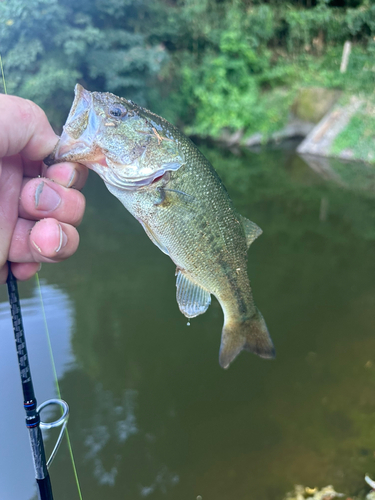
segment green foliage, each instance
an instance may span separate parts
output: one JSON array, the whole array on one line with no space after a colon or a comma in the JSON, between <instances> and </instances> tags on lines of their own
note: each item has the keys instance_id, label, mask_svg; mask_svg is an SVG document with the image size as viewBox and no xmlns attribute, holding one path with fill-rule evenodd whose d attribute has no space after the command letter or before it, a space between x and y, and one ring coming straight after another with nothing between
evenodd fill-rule
<instances>
[{"instance_id":1,"label":"green foliage","mask_svg":"<svg viewBox=\"0 0 375 500\"><path fill-rule=\"evenodd\" d=\"M345 23L349 31L352 36L374 36L375 32L375 6L369 2L365 2L362 8L354 9L348 9L346 13L345 19Z\"/></svg>"},{"instance_id":2,"label":"green foliage","mask_svg":"<svg viewBox=\"0 0 375 500\"><path fill-rule=\"evenodd\" d=\"M345 150L350 151L355 159L366 161L374 161L375 159L373 155L374 148L373 146L375 138L375 122L374 109L370 109L370 113L365 113L360 110L352 117L347 127L336 137L331 150L334 155L337 155L341 153Z\"/></svg>"},{"instance_id":3,"label":"green foliage","mask_svg":"<svg viewBox=\"0 0 375 500\"><path fill-rule=\"evenodd\" d=\"M315 85L346 90L350 92L373 92L375 82L371 51L375 51L373 23L375 19L373 6L365 2L357 8L344 8L330 7L329 1L320 0L314 8L300 8L280 2L249 4L236 0L221 2L216 10L212 1L208 0L201 2L192 0L184 2L176 16L184 20L183 40L175 36L169 68L175 85L168 84L168 75L162 78L170 92L156 106L158 111L174 121L179 117L187 124L186 131L191 134L218 137L224 128L230 131L243 129L246 135L260 131L265 136L282 127L287 119L290 102L297 89L304 85ZM343 74L339 72L343 42L348 39L355 41L347 72ZM171 113L167 103L171 96L176 114Z\"/></svg>"},{"instance_id":4,"label":"green foliage","mask_svg":"<svg viewBox=\"0 0 375 500\"><path fill-rule=\"evenodd\" d=\"M72 91L75 83L79 81L93 90L106 90L126 95L142 103L146 102L147 79L159 71L166 54L161 45L148 46L144 35L138 32L131 15L134 5L120 0L90 2L86 1L76 2L52 0L10 0L0 3L0 46L3 57L9 92L14 93L33 100L42 106L56 125L63 122L72 99Z\"/></svg>"},{"instance_id":5,"label":"green foliage","mask_svg":"<svg viewBox=\"0 0 375 500\"><path fill-rule=\"evenodd\" d=\"M303 10L291 9L285 11L285 21L288 27L287 42L289 51L293 53L303 50L315 50L318 54L321 50L321 46L324 42L341 41L345 40L348 33L348 29L344 22L344 12L336 8L329 8L327 1L321 1L316 8Z\"/></svg>"},{"instance_id":6,"label":"green foliage","mask_svg":"<svg viewBox=\"0 0 375 500\"><path fill-rule=\"evenodd\" d=\"M328 47L323 55L318 57L310 53L302 53L290 59L285 60L275 65L262 75L265 82L272 80L277 83L285 85L289 87L299 88L302 86L317 86L341 89L350 93L363 93L371 94L375 87L375 69L369 48L364 47L360 45L354 45L351 53L347 70L345 73L340 73L340 67L342 52L342 45L333 45Z\"/></svg>"},{"instance_id":7,"label":"green foliage","mask_svg":"<svg viewBox=\"0 0 375 500\"><path fill-rule=\"evenodd\" d=\"M232 4L223 19L221 30L215 37L210 36L209 41L211 46L205 50L204 54L197 57L192 54L191 63L182 68L181 73L183 94L190 96L189 104L194 110L194 120L186 132L207 136L218 136L224 128L231 130L243 129L247 132L260 130L267 133L275 127L275 120L269 120L271 116L277 116L276 108L273 110L269 100L263 98L259 78L270 67L271 51L266 47L274 32L274 15L272 9L266 5L251 8L243 13L242 4ZM210 32L203 29L204 34Z\"/></svg>"},{"instance_id":8,"label":"green foliage","mask_svg":"<svg viewBox=\"0 0 375 500\"><path fill-rule=\"evenodd\" d=\"M328 0L308 1L219 0L156 0L152 2L141 0L7 0L0 3L0 50L3 57L9 92L32 99L42 106L56 126L61 126L72 99L72 90L77 81L92 90L109 91L122 95L150 108L173 122L185 126L188 133L218 137L224 128L232 132L242 128L246 134L260 131L265 136L281 127L287 118L289 105L296 89L302 85L318 85L355 92L373 93L375 78L373 59L375 52L375 5L369 0L336 0L334 8ZM339 70L343 41L351 39L354 44L347 73L341 74Z\"/></svg>"}]
</instances>

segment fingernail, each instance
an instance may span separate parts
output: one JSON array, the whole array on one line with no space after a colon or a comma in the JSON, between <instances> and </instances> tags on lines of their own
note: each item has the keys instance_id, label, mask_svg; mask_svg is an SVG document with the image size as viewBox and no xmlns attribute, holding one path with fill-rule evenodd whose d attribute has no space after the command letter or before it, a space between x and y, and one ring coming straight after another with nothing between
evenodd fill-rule
<instances>
[{"instance_id":1,"label":"fingernail","mask_svg":"<svg viewBox=\"0 0 375 500\"><path fill-rule=\"evenodd\" d=\"M58 207L61 202L61 198L57 192L51 188L43 180L38 186L35 192L35 209L43 211L53 211Z\"/></svg>"},{"instance_id":2,"label":"fingernail","mask_svg":"<svg viewBox=\"0 0 375 500\"><path fill-rule=\"evenodd\" d=\"M66 246L68 239L67 235L65 233L62 228L61 224L58 224L59 228L59 236L60 234L59 242L59 246L55 249L56 253L57 253L63 248Z\"/></svg>"},{"instance_id":3,"label":"fingernail","mask_svg":"<svg viewBox=\"0 0 375 500\"><path fill-rule=\"evenodd\" d=\"M79 178L79 173L74 169L71 176L69 181L67 185L68 188L74 187L74 186Z\"/></svg>"}]
</instances>

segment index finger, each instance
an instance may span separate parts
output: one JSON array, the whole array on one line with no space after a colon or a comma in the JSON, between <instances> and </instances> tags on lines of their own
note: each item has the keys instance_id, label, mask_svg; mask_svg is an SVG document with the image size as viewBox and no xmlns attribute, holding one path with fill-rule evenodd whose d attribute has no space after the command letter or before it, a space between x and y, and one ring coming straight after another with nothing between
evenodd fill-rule
<instances>
[{"instance_id":1,"label":"index finger","mask_svg":"<svg viewBox=\"0 0 375 500\"><path fill-rule=\"evenodd\" d=\"M20 153L26 158L32 160L42 160L52 151L58 139L51 126L43 110L33 102L19 97L0 94L0 158L13 155Z\"/></svg>"}]
</instances>

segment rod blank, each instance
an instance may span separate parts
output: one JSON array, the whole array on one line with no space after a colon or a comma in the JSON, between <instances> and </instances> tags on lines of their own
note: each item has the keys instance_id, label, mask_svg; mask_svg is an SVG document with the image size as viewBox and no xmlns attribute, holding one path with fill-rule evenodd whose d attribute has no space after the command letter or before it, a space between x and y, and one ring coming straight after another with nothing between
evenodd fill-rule
<instances>
[{"instance_id":1,"label":"rod blank","mask_svg":"<svg viewBox=\"0 0 375 500\"><path fill-rule=\"evenodd\" d=\"M7 282L9 301L10 306L17 353L24 400L24 407L26 414L26 425L29 432L29 436L39 497L40 500L53 500L53 496L52 489L47 467L44 446L40 426L40 419L37 406L31 374L22 319L21 309L18 291L17 281L11 271L10 267Z\"/></svg>"}]
</instances>

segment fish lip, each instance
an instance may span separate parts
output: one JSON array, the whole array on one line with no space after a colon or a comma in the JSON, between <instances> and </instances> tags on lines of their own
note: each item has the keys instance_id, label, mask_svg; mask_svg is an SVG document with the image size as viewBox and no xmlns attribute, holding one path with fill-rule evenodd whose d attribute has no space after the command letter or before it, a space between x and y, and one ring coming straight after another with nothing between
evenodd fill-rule
<instances>
[{"instance_id":1,"label":"fish lip","mask_svg":"<svg viewBox=\"0 0 375 500\"><path fill-rule=\"evenodd\" d=\"M74 90L75 95L68 117L66 121L66 125L67 125L84 111L90 110L92 108L93 100L92 93L79 84L76 84Z\"/></svg>"},{"instance_id":2,"label":"fish lip","mask_svg":"<svg viewBox=\"0 0 375 500\"><path fill-rule=\"evenodd\" d=\"M93 100L92 93L88 91L78 84L75 85L75 97L61 135L53 153L53 157L54 161L60 163L64 161L69 161L73 155L76 161L79 161L79 156L83 157L92 154L95 134L100 127L100 123L93 107ZM85 126L83 132L77 137L77 127L81 127L83 122Z\"/></svg>"},{"instance_id":3,"label":"fish lip","mask_svg":"<svg viewBox=\"0 0 375 500\"><path fill-rule=\"evenodd\" d=\"M87 154L91 151L91 147L89 143L84 140L77 141L72 137L64 130L57 145L54 154L54 158L56 162L61 162L69 159L70 155L77 155L77 153L83 156Z\"/></svg>"},{"instance_id":4,"label":"fish lip","mask_svg":"<svg viewBox=\"0 0 375 500\"><path fill-rule=\"evenodd\" d=\"M90 101L91 101L91 92L86 90L83 86L78 83L75 86L74 93L75 91L75 101L76 99L78 100L82 98L84 98ZM74 106L74 101L73 104Z\"/></svg>"}]
</instances>

